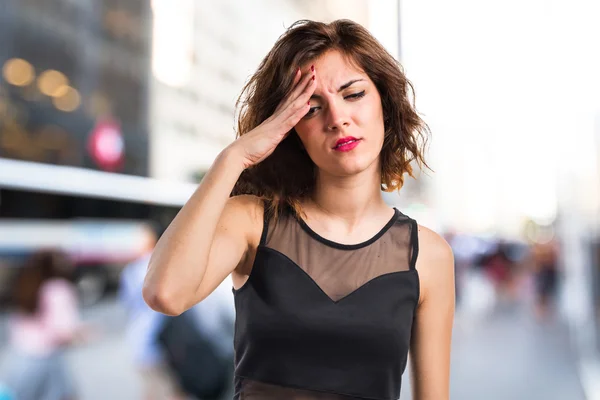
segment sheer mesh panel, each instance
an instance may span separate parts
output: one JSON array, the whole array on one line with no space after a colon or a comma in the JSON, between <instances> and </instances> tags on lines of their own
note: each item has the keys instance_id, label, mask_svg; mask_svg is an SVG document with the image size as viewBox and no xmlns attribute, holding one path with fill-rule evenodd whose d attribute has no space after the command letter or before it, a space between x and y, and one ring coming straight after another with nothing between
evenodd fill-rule
<instances>
[{"instance_id":1,"label":"sheer mesh panel","mask_svg":"<svg viewBox=\"0 0 600 400\"><path fill-rule=\"evenodd\" d=\"M241 400L325 400L362 400L358 398L335 394L301 389L289 388L260 382L247 379L243 379L241 383L241 392L237 395L236 399Z\"/></svg>"},{"instance_id":2,"label":"sheer mesh panel","mask_svg":"<svg viewBox=\"0 0 600 400\"><path fill-rule=\"evenodd\" d=\"M315 233L302 221L290 216L282 216L274 223L270 223L265 245L284 254L304 270L333 301L339 301L370 281L382 275L404 271L411 269L412 249L411 242L412 224L409 218L397 211L392 220L371 240L359 245L343 245L328 241Z\"/></svg>"}]
</instances>

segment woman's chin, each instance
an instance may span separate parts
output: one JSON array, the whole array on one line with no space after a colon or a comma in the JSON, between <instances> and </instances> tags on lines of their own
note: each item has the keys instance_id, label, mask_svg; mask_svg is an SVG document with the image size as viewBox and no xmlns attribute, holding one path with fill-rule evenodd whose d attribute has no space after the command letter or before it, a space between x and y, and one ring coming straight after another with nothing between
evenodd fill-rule
<instances>
[{"instance_id":1,"label":"woman's chin","mask_svg":"<svg viewBox=\"0 0 600 400\"><path fill-rule=\"evenodd\" d=\"M361 174L373 168L373 163L369 163L362 160L355 159L357 160L344 160L344 162L337 163L336 165L329 168L325 171L330 175L338 177L349 177Z\"/></svg>"}]
</instances>

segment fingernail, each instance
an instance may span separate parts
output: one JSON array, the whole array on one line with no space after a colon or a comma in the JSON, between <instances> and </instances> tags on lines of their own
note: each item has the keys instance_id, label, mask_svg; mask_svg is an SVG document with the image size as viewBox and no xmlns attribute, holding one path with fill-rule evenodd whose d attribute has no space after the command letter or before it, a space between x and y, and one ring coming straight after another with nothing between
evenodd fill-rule
<instances>
[{"instance_id":1,"label":"fingernail","mask_svg":"<svg viewBox=\"0 0 600 400\"><path fill-rule=\"evenodd\" d=\"M310 105L310 101L308 101L307 104Z\"/></svg>"},{"instance_id":2,"label":"fingernail","mask_svg":"<svg viewBox=\"0 0 600 400\"><path fill-rule=\"evenodd\" d=\"M314 69L314 65L311 65L311 71L314 71L315 67Z\"/></svg>"},{"instance_id":3,"label":"fingernail","mask_svg":"<svg viewBox=\"0 0 600 400\"><path fill-rule=\"evenodd\" d=\"M312 78L313 82L315 80L315 76L313 74Z\"/></svg>"}]
</instances>

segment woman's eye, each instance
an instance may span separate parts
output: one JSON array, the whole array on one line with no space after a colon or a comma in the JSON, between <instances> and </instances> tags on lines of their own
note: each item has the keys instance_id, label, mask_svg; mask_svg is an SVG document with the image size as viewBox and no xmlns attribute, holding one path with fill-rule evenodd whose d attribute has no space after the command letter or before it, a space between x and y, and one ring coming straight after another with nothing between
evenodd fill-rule
<instances>
[{"instance_id":1,"label":"woman's eye","mask_svg":"<svg viewBox=\"0 0 600 400\"><path fill-rule=\"evenodd\" d=\"M311 107L307 113L308 114L305 114L304 118L306 118L311 116L321 107Z\"/></svg>"},{"instance_id":2,"label":"woman's eye","mask_svg":"<svg viewBox=\"0 0 600 400\"><path fill-rule=\"evenodd\" d=\"M345 99L356 99L361 98L365 95L365 91L363 89L363 91L346 96Z\"/></svg>"}]
</instances>

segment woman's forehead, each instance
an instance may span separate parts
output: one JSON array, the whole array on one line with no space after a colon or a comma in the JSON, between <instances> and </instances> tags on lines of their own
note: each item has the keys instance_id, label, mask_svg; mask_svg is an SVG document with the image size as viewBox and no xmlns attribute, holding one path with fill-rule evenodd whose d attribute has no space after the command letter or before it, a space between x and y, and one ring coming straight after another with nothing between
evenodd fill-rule
<instances>
[{"instance_id":1,"label":"woman's forehead","mask_svg":"<svg viewBox=\"0 0 600 400\"><path fill-rule=\"evenodd\" d=\"M310 66L315 65L318 88L325 86L329 89L337 89L348 81L360 79L365 80L369 80L367 75L355 62L338 51L333 50L325 53L316 59L307 63L301 68L304 73L310 73Z\"/></svg>"}]
</instances>

